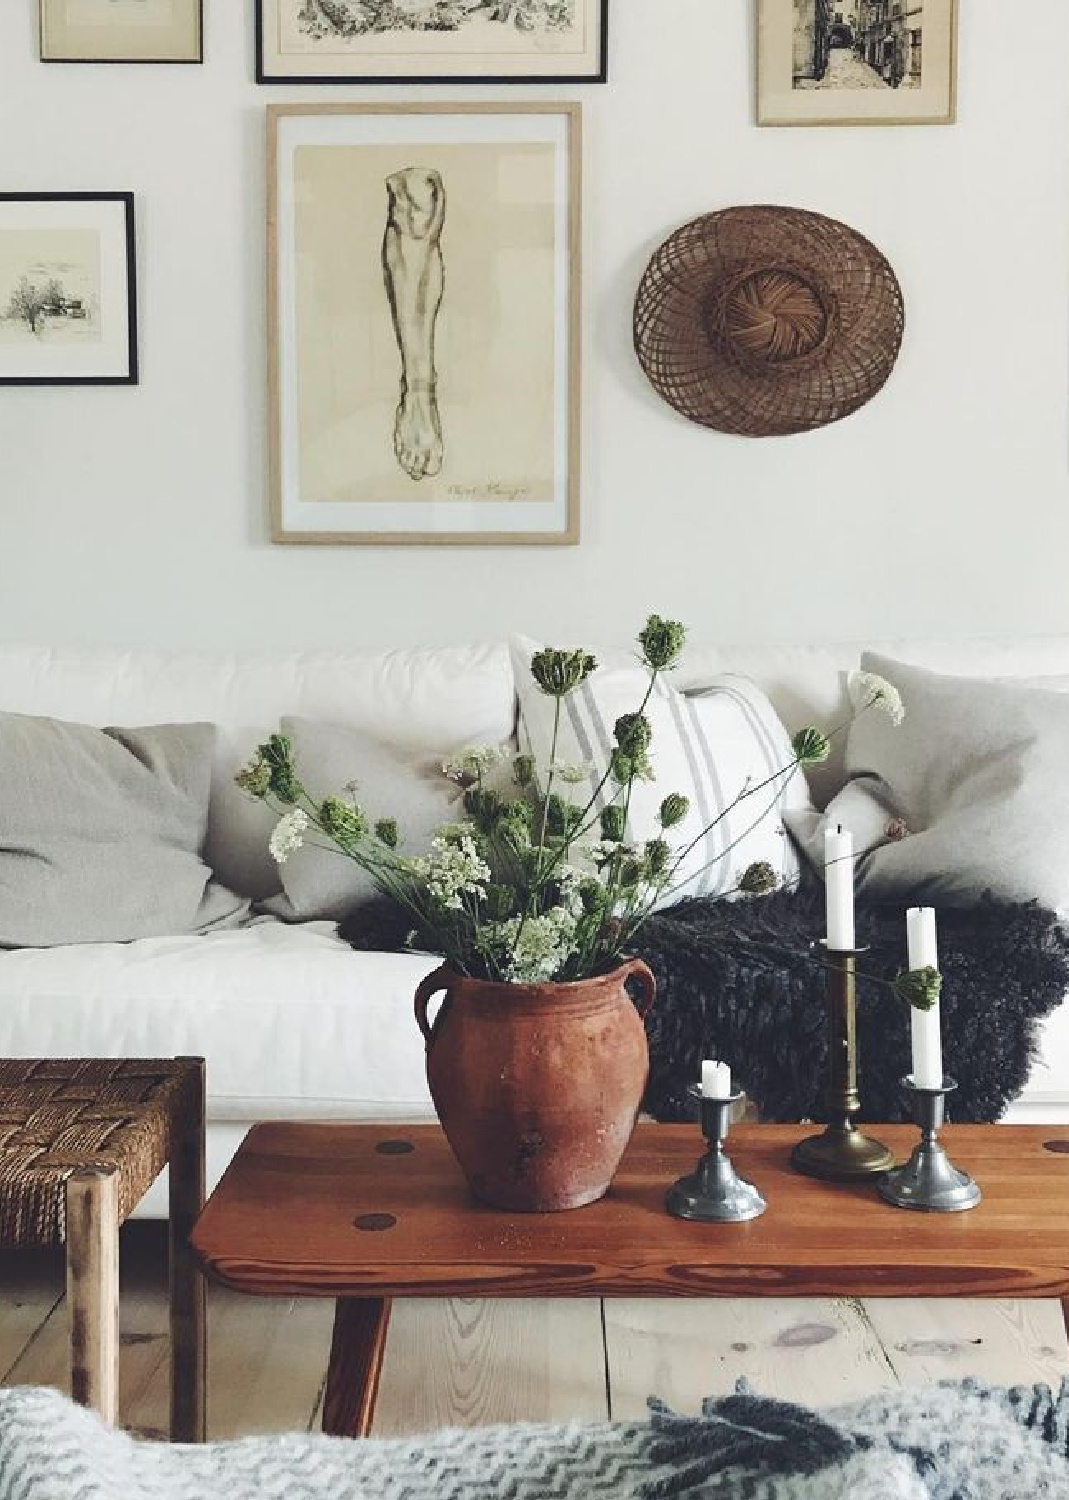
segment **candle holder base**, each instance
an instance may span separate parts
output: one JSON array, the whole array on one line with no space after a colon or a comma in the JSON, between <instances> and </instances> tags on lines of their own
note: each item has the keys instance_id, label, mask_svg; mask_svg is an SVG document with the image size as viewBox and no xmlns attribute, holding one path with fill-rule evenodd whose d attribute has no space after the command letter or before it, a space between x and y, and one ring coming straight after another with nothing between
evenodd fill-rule
<instances>
[{"instance_id":1,"label":"candle holder base","mask_svg":"<svg viewBox=\"0 0 1069 1500\"><path fill-rule=\"evenodd\" d=\"M830 1126L821 1134L808 1137L797 1144L791 1154L791 1166L802 1174L829 1181L847 1182L867 1179L886 1172L896 1164L893 1154L882 1142L866 1136L849 1124Z\"/></svg>"},{"instance_id":2,"label":"candle holder base","mask_svg":"<svg viewBox=\"0 0 1069 1500\"><path fill-rule=\"evenodd\" d=\"M953 1079L945 1078L942 1089L920 1089L908 1078L902 1081L911 1103L914 1118L922 1132L922 1138L905 1165L889 1172L878 1186L880 1196L895 1207L927 1212L961 1212L975 1207L981 1200L981 1190L971 1177L952 1165L938 1139L938 1132L943 1124L945 1097L957 1087Z\"/></svg>"},{"instance_id":3,"label":"candle holder base","mask_svg":"<svg viewBox=\"0 0 1069 1500\"><path fill-rule=\"evenodd\" d=\"M680 1179L670 1188L666 1196L666 1209L676 1218L702 1222L744 1222L764 1214L767 1204L756 1187L738 1175L723 1146L729 1131L732 1109L746 1097L742 1092L724 1100L705 1098L697 1086L691 1086L690 1093L701 1101L703 1132L709 1142L709 1149L694 1171Z\"/></svg>"}]
</instances>

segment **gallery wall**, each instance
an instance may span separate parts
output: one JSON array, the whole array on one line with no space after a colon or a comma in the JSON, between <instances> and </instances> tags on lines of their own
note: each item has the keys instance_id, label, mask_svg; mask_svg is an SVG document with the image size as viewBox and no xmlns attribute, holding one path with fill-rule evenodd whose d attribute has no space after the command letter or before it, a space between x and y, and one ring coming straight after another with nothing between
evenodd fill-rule
<instances>
[{"instance_id":1,"label":"gallery wall","mask_svg":"<svg viewBox=\"0 0 1069 1500\"><path fill-rule=\"evenodd\" d=\"M514 628L560 640L623 640L649 608L680 614L706 642L1069 632L1069 81L1069 7L1064 0L962 0L959 123L951 128L755 129L751 0L612 0L611 83L560 91L586 105L582 542L575 548L281 547L268 542L265 493L264 112L268 100L553 97L554 90L258 88L252 80L252 0L208 0L204 67L45 67L36 62L35 0L4 0L0 10L0 189L133 189L138 201L142 385L138 388L0 388L0 639L25 642L248 646L353 645L490 638ZM679 419L648 387L629 346L634 288L651 251L680 222L716 207L757 202L796 203L845 219L877 242L897 269L908 305L905 345L890 385L861 413L809 436L754 441L711 433Z\"/></svg>"}]
</instances>

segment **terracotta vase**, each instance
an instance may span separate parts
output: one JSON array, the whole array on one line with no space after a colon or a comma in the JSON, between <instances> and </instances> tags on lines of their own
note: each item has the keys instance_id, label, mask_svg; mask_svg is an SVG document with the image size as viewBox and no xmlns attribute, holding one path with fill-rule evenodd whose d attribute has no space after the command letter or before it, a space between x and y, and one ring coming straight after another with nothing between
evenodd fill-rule
<instances>
[{"instance_id":1,"label":"terracotta vase","mask_svg":"<svg viewBox=\"0 0 1069 1500\"><path fill-rule=\"evenodd\" d=\"M635 958L606 975L571 983L522 985L470 979L445 965L422 982L415 997L415 1014L426 1041L428 1083L443 1129L475 1196L494 1206L525 1213L577 1208L605 1195L632 1134L648 1076L648 1051L643 1021L624 985L632 977L641 989L643 1016L654 1000L655 982L649 967ZM445 996L432 1024L428 1018L428 1002L441 990Z\"/></svg>"}]
</instances>

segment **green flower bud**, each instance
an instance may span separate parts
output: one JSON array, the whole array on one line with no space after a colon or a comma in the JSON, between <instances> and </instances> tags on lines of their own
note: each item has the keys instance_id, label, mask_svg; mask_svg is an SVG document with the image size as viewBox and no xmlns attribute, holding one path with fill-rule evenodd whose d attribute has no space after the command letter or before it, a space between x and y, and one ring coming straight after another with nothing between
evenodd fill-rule
<instances>
[{"instance_id":1,"label":"green flower bud","mask_svg":"<svg viewBox=\"0 0 1069 1500\"><path fill-rule=\"evenodd\" d=\"M319 810L320 821L324 832L343 847L350 847L359 843L368 834L369 824L367 816L360 807L333 794L324 799Z\"/></svg>"},{"instance_id":2,"label":"green flower bud","mask_svg":"<svg viewBox=\"0 0 1069 1500\"><path fill-rule=\"evenodd\" d=\"M293 758L292 744L289 738L280 734L274 734L259 750L269 769L269 790L284 804L296 803L300 794L300 786Z\"/></svg>"},{"instance_id":3,"label":"green flower bud","mask_svg":"<svg viewBox=\"0 0 1069 1500\"><path fill-rule=\"evenodd\" d=\"M690 809L690 804L687 797L678 793L672 793L665 797L660 806L659 819L662 829L668 830L682 822L686 817Z\"/></svg>"},{"instance_id":4,"label":"green flower bud","mask_svg":"<svg viewBox=\"0 0 1069 1500\"><path fill-rule=\"evenodd\" d=\"M536 764L534 756L529 754L517 754L513 760L513 778L517 787L524 788L530 786L534 780Z\"/></svg>"},{"instance_id":5,"label":"green flower bud","mask_svg":"<svg viewBox=\"0 0 1069 1500\"><path fill-rule=\"evenodd\" d=\"M562 698L578 688L596 668L596 658L581 649L573 650L546 648L532 658L530 670L536 683L543 693L556 698Z\"/></svg>"},{"instance_id":6,"label":"green flower bud","mask_svg":"<svg viewBox=\"0 0 1069 1500\"><path fill-rule=\"evenodd\" d=\"M378 821L375 825L375 834L381 843L391 849L396 849L399 841L399 833L396 819L386 818Z\"/></svg>"},{"instance_id":7,"label":"green flower bud","mask_svg":"<svg viewBox=\"0 0 1069 1500\"><path fill-rule=\"evenodd\" d=\"M648 877L654 881L665 875L668 871L672 855L671 849L667 841L657 838L647 842L645 846L645 855Z\"/></svg>"},{"instance_id":8,"label":"green flower bud","mask_svg":"<svg viewBox=\"0 0 1069 1500\"><path fill-rule=\"evenodd\" d=\"M477 786L472 786L465 792L463 800L466 810L480 830L487 833L491 832L501 814L504 804L502 797L495 791Z\"/></svg>"},{"instance_id":9,"label":"green flower bud","mask_svg":"<svg viewBox=\"0 0 1069 1500\"><path fill-rule=\"evenodd\" d=\"M271 768L259 752L252 760L236 774L235 781L239 788L257 798L263 799L270 789L271 779Z\"/></svg>"},{"instance_id":10,"label":"green flower bud","mask_svg":"<svg viewBox=\"0 0 1069 1500\"><path fill-rule=\"evenodd\" d=\"M821 731L814 727L808 727L795 734L792 741L792 747L797 761L801 766L816 765L826 762L830 754L831 747L829 738Z\"/></svg>"},{"instance_id":11,"label":"green flower bud","mask_svg":"<svg viewBox=\"0 0 1069 1500\"><path fill-rule=\"evenodd\" d=\"M623 786L633 779L651 781L655 779L652 765L645 754L634 758L626 754L618 745L613 751L610 760L610 771L613 779Z\"/></svg>"},{"instance_id":12,"label":"green flower bud","mask_svg":"<svg viewBox=\"0 0 1069 1500\"><path fill-rule=\"evenodd\" d=\"M675 665L684 647L686 636L685 626L678 622L666 620L654 614L649 617L645 626L638 637L645 663L653 670L666 670Z\"/></svg>"},{"instance_id":13,"label":"green flower bud","mask_svg":"<svg viewBox=\"0 0 1069 1500\"><path fill-rule=\"evenodd\" d=\"M894 980L893 987L897 998L920 1010L927 1011L932 1009L939 999L942 986L942 977L939 971L930 965L923 968L902 973Z\"/></svg>"},{"instance_id":14,"label":"green flower bud","mask_svg":"<svg viewBox=\"0 0 1069 1500\"><path fill-rule=\"evenodd\" d=\"M624 839L626 820L625 810L621 805L613 804L604 808L600 816L600 823L602 838L607 841L619 843Z\"/></svg>"},{"instance_id":15,"label":"green flower bud","mask_svg":"<svg viewBox=\"0 0 1069 1500\"><path fill-rule=\"evenodd\" d=\"M629 858L622 861L619 871L619 881L621 888L628 890L633 889L645 881L647 874L645 861L633 858Z\"/></svg>"},{"instance_id":16,"label":"green flower bud","mask_svg":"<svg viewBox=\"0 0 1069 1500\"><path fill-rule=\"evenodd\" d=\"M588 915L593 915L601 911L605 903L605 893L604 889L598 880L588 876L583 879L579 887L579 894L584 912Z\"/></svg>"},{"instance_id":17,"label":"green flower bud","mask_svg":"<svg viewBox=\"0 0 1069 1500\"><path fill-rule=\"evenodd\" d=\"M547 833L554 838L568 838L581 818L582 810L574 804L568 802L557 793L551 793L545 804L545 819Z\"/></svg>"},{"instance_id":18,"label":"green flower bud","mask_svg":"<svg viewBox=\"0 0 1069 1500\"><path fill-rule=\"evenodd\" d=\"M620 716L616 721L614 728L614 736L619 747L628 757L635 761L641 759L648 750L652 739L652 728L647 718L640 714L631 713Z\"/></svg>"},{"instance_id":19,"label":"green flower bud","mask_svg":"<svg viewBox=\"0 0 1069 1500\"><path fill-rule=\"evenodd\" d=\"M771 864L766 861L757 861L749 865L738 881L738 889L745 894L756 896L771 894L777 887L778 878Z\"/></svg>"}]
</instances>

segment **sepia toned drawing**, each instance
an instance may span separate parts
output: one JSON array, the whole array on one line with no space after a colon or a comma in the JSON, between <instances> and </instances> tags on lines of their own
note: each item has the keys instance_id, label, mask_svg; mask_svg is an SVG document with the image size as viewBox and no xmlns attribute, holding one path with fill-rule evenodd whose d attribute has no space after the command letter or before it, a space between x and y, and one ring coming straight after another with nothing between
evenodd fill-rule
<instances>
[{"instance_id":1,"label":"sepia toned drawing","mask_svg":"<svg viewBox=\"0 0 1069 1500\"><path fill-rule=\"evenodd\" d=\"M388 213L382 252L384 279L401 361L400 397L395 418L394 449L400 467L415 481L440 473L443 464L444 446L437 392L435 333L445 286L445 273L441 242L446 210L446 194L441 175L434 169L412 166L387 177Z\"/></svg>"}]
</instances>

